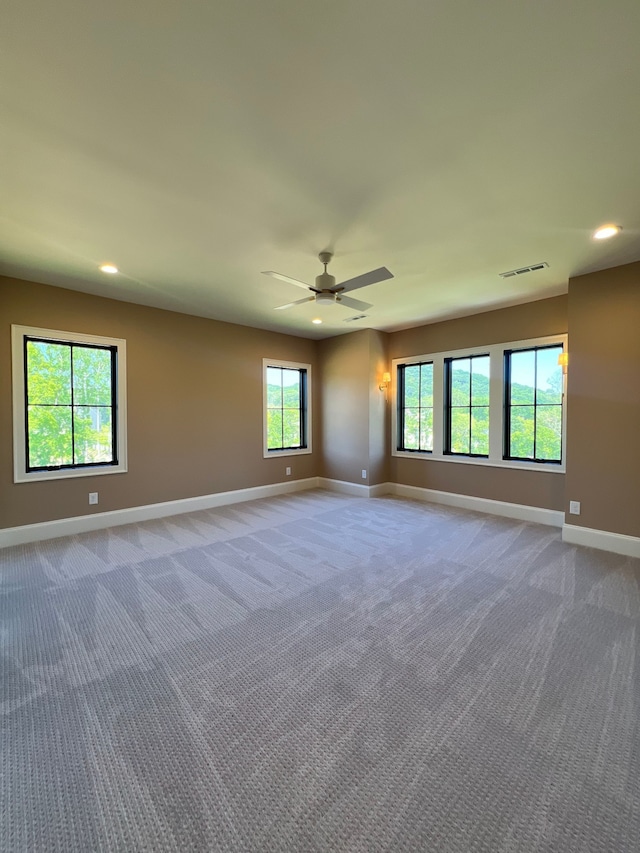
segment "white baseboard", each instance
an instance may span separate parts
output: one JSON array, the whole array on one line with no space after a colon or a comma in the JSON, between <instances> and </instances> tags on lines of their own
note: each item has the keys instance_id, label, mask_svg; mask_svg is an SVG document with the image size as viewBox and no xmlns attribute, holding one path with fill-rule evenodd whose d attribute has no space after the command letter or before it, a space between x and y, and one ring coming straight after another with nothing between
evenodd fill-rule
<instances>
[{"instance_id":1,"label":"white baseboard","mask_svg":"<svg viewBox=\"0 0 640 853\"><path fill-rule=\"evenodd\" d=\"M394 484L388 483L377 484L372 486L327 478L319 477L319 487L350 496L367 498L371 497L375 497L390 493Z\"/></svg>"},{"instance_id":2,"label":"white baseboard","mask_svg":"<svg viewBox=\"0 0 640 853\"><path fill-rule=\"evenodd\" d=\"M395 484L388 482L377 484L369 487L369 497L377 497L382 496L393 493L393 489Z\"/></svg>"},{"instance_id":3,"label":"white baseboard","mask_svg":"<svg viewBox=\"0 0 640 853\"><path fill-rule=\"evenodd\" d=\"M637 537L568 524L564 524L562 528L562 538L564 542L594 548L632 557L640 558L640 537Z\"/></svg>"},{"instance_id":4,"label":"white baseboard","mask_svg":"<svg viewBox=\"0 0 640 853\"><path fill-rule=\"evenodd\" d=\"M93 514L10 528L0 529L0 548L103 529L113 526L144 521L206 509L306 490L320 487L350 496L370 498L388 494L471 510L561 528L564 542L640 558L640 538L606 531L564 524L564 512L388 482L371 486L319 477L312 477L261 486Z\"/></svg>"},{"instance_id":5,"label":"white baseboard","mask_svg":"<svg viewBox=\"0 0 640 853\"><path fill-rule=\"evenodd\" d=\"M10 528L0 529L0 548L1 548L107 528L113 526L139 522L242 502L316 488L320 485L318 476L304 479L294 480L256 487L230 491L159 503L62 519Z\"/></svg>"},{"instance_id":6,"label":"white baseboard","mask_svg":"<svg viewBox=\"0 0 640 853\"><path fill-rule=\"evenodd\" d=\"M398 496L416 499L515 519L560 528L564 521L564 512L471 496L394 483L390 485L390 493Z\"/></svg>"}]
</instances>

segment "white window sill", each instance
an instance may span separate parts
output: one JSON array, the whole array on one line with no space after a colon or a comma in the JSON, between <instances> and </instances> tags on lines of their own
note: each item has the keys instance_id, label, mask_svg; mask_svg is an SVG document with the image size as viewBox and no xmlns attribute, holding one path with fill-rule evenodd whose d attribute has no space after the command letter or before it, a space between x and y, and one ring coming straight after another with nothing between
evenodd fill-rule
<instances>
[{"instance_id":1,"label":"white window sill","mask_svg":"<svg viewBox=\"0 0 640 853\"><path fill-rule=\"evenodd\" d=\"M288 456L294 456L312 454L312 448L301 448L299 449L291 449L277 450L265 451L263 455L265 459L268 458L276 458Z\"/></svg>"},{"instance_id":2,"label":"white window sill","mask_svg":"<svg viewBox=\"0 0 640 853\"><path fill-rule=\"evenodd\" d=\"M512 460L497 460L475 457L467 457L418 452L406 452L394 450L391 455L395 457L426 461L434 461L486 467L515 469L516 470L564 474L566 470L565 464L549 463L520 462Z\"/></svg>"},{"instance_id":3,"label":"white window sill","mask_svg":"<svg viewBox=\"0 0 640 853\"><path fill-rule=\"evenodd\" d=\"M126 473L128 468L125 465L121 464L116 466L110 466L91 468L74 469L72 468L47 471L19 472L14 478L14 483L24 483L40 481L55 480L71 478L108 475Z\"/></svg>"}]
</instances>

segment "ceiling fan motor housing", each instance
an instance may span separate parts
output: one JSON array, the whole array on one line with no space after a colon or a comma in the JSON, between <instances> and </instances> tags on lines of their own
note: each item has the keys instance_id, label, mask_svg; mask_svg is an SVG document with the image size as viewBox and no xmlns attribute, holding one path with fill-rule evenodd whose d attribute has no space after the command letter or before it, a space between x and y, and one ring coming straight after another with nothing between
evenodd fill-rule
<instances>
[{"instance_id":1,"label":"ceiling fan motor housing","mask_svg":"<svg viewBox=\"0 0 640 853\"><path fill-rule=\"evenodd\" d=\"M335 287L336 281L334 276L326 272L325 272L315 277L315 288L318 290L329 290Z\"/></svg>"}]
</instances>

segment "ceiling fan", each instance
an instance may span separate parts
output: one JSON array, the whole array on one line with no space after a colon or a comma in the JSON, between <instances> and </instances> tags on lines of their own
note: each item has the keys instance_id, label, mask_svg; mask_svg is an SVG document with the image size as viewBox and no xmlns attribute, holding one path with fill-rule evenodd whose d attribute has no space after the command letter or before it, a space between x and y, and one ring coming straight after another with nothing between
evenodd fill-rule
<instances>
[{"instance_id":1,"label":"ceiling fan","mask_svg":"<svg viewBox=\"0 0 640 853\"><path fill-rule=\"evenodd\" d=\"M385 267L379 268L345 281L337 285L335 277L327 272L327 266L333 257L331 252L325 251L319 253L319 260L324 266L324 272L316 277L314 287L301 281L273 271L264 271L262 273L311 291L313 295L305 298L276 307L276 310L287 309L299 304L313 301L321 305L337 303L349 308L359 311L365 311L373 305L343 295L356 289L393 278L393 274Z\"/></svg>"}]
</instances>

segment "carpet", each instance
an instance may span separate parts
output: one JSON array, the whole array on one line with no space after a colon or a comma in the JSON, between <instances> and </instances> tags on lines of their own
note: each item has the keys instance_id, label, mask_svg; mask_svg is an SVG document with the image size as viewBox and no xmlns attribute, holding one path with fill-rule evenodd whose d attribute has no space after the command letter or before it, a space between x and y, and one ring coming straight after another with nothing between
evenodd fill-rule
<instances>
[{"instance_id":1,"label":"carpet","mask_svg":"<svg viewBox=\"0 0 640 853\"><path fill-rule=\"evenodd\" d=\"M161 851L445 851L449 853L516 851L630 851L640 849L640 656L636 654L640 606L640 561L561 543L557 529L390 497L359 499L318 490L0 550L1 730L1 851Z\"/></svg>"}]
</instances>

